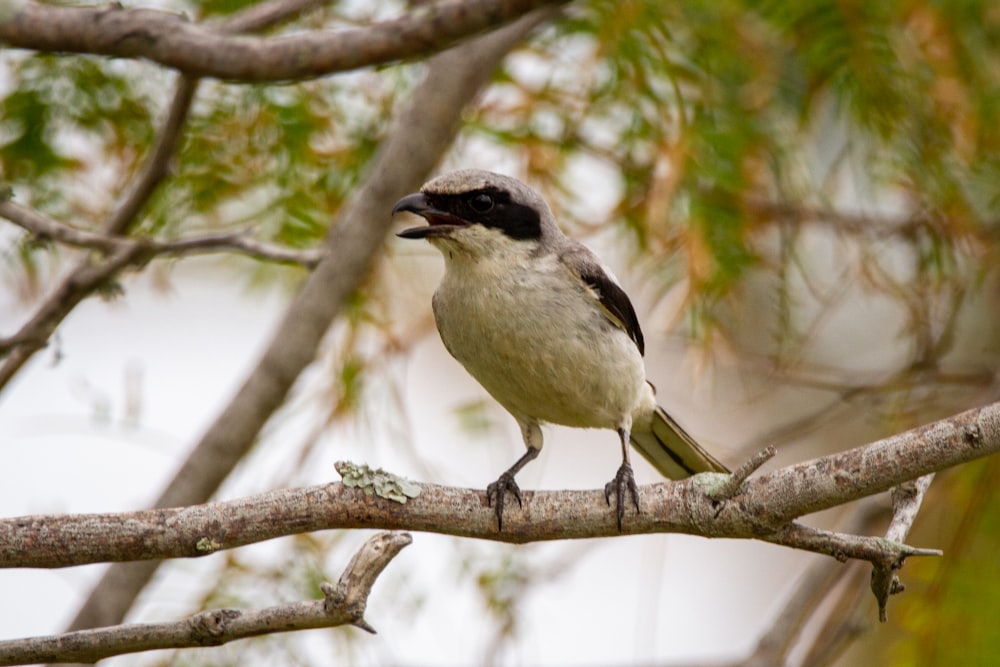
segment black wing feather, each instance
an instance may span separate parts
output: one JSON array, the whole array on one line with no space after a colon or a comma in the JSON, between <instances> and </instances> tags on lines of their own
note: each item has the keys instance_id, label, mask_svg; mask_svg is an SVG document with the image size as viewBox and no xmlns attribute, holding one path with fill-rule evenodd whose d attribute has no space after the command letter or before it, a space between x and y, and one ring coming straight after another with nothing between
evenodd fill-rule
<instances>
[{"instance_id":1,"label":"black wing feather","mask_svg":"<svg viewBox=\"0 0 1000 667\"><path fill-rule=\"evenodd\" d=\"M634 309L628 296L622 288L603 271L599 266L587 266L581 271L580 276L584 282L595 292L601 305L620 322L626 332L635 343L641 354L644 354L644 338Z\"/></svg>"}]
</instances>

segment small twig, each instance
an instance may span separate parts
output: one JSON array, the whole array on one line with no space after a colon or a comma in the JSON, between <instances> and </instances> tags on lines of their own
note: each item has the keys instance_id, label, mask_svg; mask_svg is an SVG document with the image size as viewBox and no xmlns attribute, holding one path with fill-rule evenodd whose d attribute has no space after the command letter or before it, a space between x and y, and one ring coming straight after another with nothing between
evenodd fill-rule
<instances>
[{"instance_id":1,"label":"small twig","mask_svg":"<svg viewBox=\"0 0 1000 667\"><path fill-rule=\"evenodd\" d=\"M269 0L246 8L228 17L216 24L216 29L225 34L235 34L257 32L294 18L308 11L330 4L331 0Z\"/></svg>"},{"instance_id":2,"label":"small twig","mask_svg":"<svg viewBox=\"0 0 1000 667\"><path fill-rule=\"evenodd\" d=\"M935 475L931 473L915 480L903 483L893 489L891 495L893 510L893 517L886 534L886 539L899 542L905 540L919 511L924 496Z\"/></svg>"},{"instance_id":3,"label":"small twig","mask_svg":"<svg viewBox=\"0 0 1000 667\"><path fill-rule=\"evenodd\" d=\"M323 249L296 250L266 243L252 238L247 231L233 233L163 242L159 241L153 242L144 241L155 255L174 256L227 251L266 261L299 265L310 269L315 267L326 253Z\"/></svg>"},{"instance_id":4,"label":"small twig","mask_svg":"<svg viewBox=\"0 0 1000 667\"><path fill-rule=\"evenodd\" d=\"M776 532L758 537L759 539L789 547L828 555L840 561L845 562L850 559L864 560L872 563L891 562L900 567L906 558L914 556L941 556L942 552L937 549L916 548L902 543L890 541L884 538L849 534L815 528L792 522Z\"/></svg>"},{"instance_id":5,"label":"small twig","mask_svg":"<svg viewBox=\"0 0 1000 667\"><path fill-rule=\"evenodd\" d=\"M57 635L0 641L0 665L16 665L43 662L91 662L112 656L158 649L223 645L233 640L281 632L330 627L350 624L374 633L364 617L368 596L377 578L392 559L413 540L408 533L384 532L373 536L355 553L335 586L325 582L321 587L325 599L317 601L288 603L261 609L218 609L201 612L180 621L157 623L120 625Z\"/></svg>"},{"instance_id":6,"label":"small twig","mask_svg":"<svg viewBox=\"0 0 1000 667\"><path fill-rule=\"evenodd\" d=\"M182 75L177 77L176 87L164 120L158 131L155 144L146 159L138 176L134 179L128 192L119 202L103 226L103 231L111 236L123 234L134 224L137 217L161 182L166 178L170 171L170 163L178 148L194 97L200 81L195 78Z\"/></svg>"},{"instance_id":7,"label":"small twig","mask_svg":"<svg viewBox=\"0 0 1000 667\"><path fill-rule=\"evenodd\" d=\"M718 501L731 499L737 495L745 481L762 466L776 455L777 451L773 446L769 446L754 455L731 473L725 482L709 494L713 499Z\"/></svg>"},{"instance_id":8,"label":"small twig","mask_svg":"<svg viewBox=\"0 0 1000 667\"><path fill-rule=\"evenodd\" d=\"M935 475L931 473L912 481L906 482L894 488L891 493L893 509L893 517L886 534L886 540L897 542L905 540L919 511L924 496ZM887 621L887 602L890 596L904 591L905 587L900 581L896 573L902 564L902 560L888 560L873 563L871 578L871 589L876 598L879 609L879 620L883 623Z\"/></svg>"}]
</instances>

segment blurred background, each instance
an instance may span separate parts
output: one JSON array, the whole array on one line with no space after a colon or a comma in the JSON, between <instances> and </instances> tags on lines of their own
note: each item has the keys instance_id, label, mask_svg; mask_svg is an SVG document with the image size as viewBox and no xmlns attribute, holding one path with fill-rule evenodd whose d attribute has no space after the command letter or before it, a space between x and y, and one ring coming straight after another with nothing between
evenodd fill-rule
<instances>
[{"instance_id":1,"label":"blurred background","mask_svg":"<svg viewBox=\"0 0 1000 667\"><path fill-rule=\"evenodd\" d=\"M1000 5L981 1L653 2L570 2L514 49L464 111L461 127L437 171L473 166L518 176L545 194L564 230L602 254L634 300L647 340L647 368L663 406L730 467L772 443L780 466L860 444L998 399L1000 198ZM993 575L1000 534L999 465L995 457L937 475L908 542L945 551L944 558L909 560L900 575L908 590L890 602L888 624L879 624L864 567L754 542L661 535L516 546L419 534L374 587L367 616L379 635L342 628L241 641L224 647L121 657L108 665L333 664L743 664L751 654L790 664L988 664L1000 649L1000 582ZM73 310L48 344L0 388L0 515L117 511L149 506L254 366L307 273L303 268L224 255L154 261ZM429 301L443 267L431 246L389 238L288 399L214 497L221 499L336 479L333 462L347 459L436 484L483 488L522 451L516 425L445 352L433 327ZM202 81L169 177L157 189L128 233L166 240L243 229L270 243L294 249L320 247L334 217L363 183L392 119L424 77L423 61L276 85ZM0 52L0 177L19 203L81 230L99 229L150 151L175 75L148 62L6 50ZM217 606L260 606L317 597L319 581L335 579L367 533L329 530L165 565L134 603L127 621L169 620ZM0 638L56 633L70 621L104 566L51 571L0 571ZM14 336L84 251L46 242L0 220L0 336ZM619 457L615 434L550 427L541 457L518 477L523 489L598 488L612 476ZM405 3L332 2L279 27L281 32L366 26L409 10ZM811 524L878 535L885 528L887 497L808 517ZM244 0L163 1L147 5L209 19L246 9ZM659 481L655 472L640 460L639 483Z\"/></svg>"}]
</instances>

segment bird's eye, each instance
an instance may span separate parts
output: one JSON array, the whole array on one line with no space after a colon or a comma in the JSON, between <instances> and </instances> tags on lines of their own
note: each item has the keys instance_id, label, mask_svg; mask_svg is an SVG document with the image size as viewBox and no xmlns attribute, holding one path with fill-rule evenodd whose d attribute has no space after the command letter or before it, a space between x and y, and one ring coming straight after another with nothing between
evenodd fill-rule
<instances>
[{"instance_id":1,"label":"bird's eye","mask_svg":"<svg viewBox=\"0 0 1000 667\"><path fill-rule=\"evenodd\" d=\"M469 204L472 209L478 213L487 213L493 208L494 204L493 197L485 193L478 193L469 200Z\"/></svg>"}]
</instances>

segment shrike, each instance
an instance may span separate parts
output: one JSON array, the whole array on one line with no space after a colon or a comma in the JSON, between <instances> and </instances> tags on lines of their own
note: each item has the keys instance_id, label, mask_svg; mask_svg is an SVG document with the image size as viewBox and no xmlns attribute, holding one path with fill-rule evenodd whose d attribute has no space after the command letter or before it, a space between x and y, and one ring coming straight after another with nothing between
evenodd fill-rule
<instances>
[{"instance_id":1,"label":"shrike","mask_svg":"<svg viewBox=\"0 0 1000 667\"><path fill-rule=\"evenodd\" d=\"M700 472L728 470L698 444L656 403L652 385L647 381L643 362L644 340L633 306L614 276L588 248L560 232L550 209L540 195L515 178L479 170L462 170L439 176L396 203L392 214L405 211L420 215L430 224L400 231L398 237L427 240L443 253L447 270L431 301L436 324L445 347L487 391L518 421L527 451L486 490L501 530L506 494L523 503L515 475L539 454L543 441L540 425L545 422L583 428L616 429L621 442L622 464L613 480L605 486L606 501L616 498L617 523L621 530L627 492L639 512L638 491L629 458L629 441L664 475L675 480Z\"/></svg>"}]
</instances>

